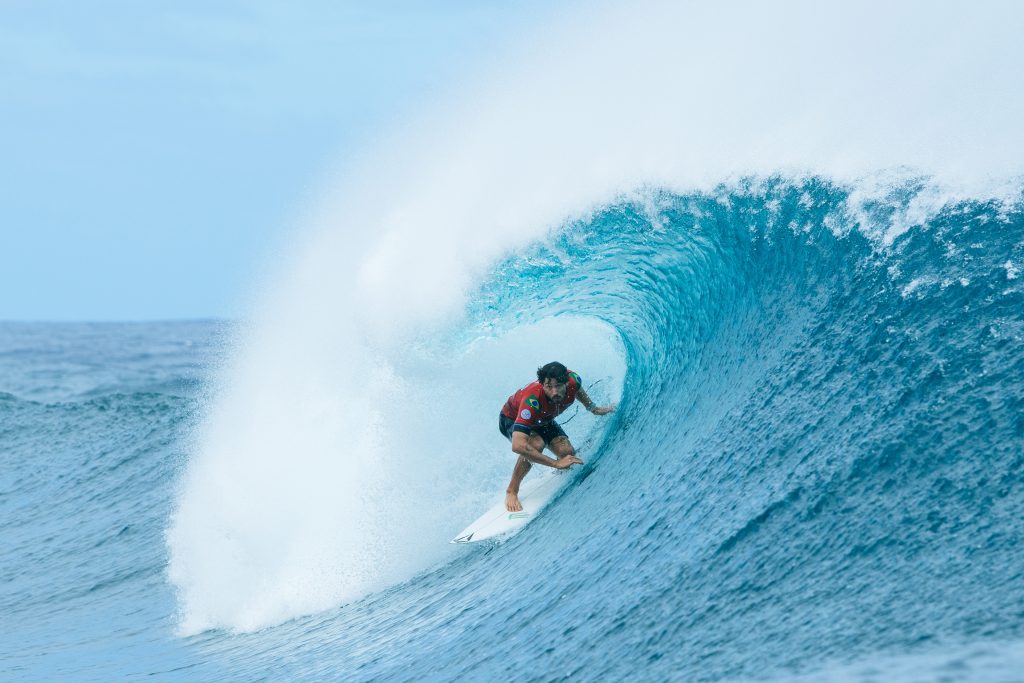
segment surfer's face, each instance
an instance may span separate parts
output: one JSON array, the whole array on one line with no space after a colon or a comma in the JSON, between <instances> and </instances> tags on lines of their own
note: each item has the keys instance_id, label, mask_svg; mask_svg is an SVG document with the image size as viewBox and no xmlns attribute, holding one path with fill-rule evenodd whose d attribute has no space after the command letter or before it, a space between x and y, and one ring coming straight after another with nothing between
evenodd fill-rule
<instances>
[{"instance_id":1,"label":"surfer's face","mask_svg":"<svg viewBox=\"0 0 1024 683\"><path fill-rule=\"evenodd\" d=\"M561 402L566 398L567 382L560 382L551 378L546 378L542 385L544 392L548 399L554 402Z\"/></svg>"}]
</instances>

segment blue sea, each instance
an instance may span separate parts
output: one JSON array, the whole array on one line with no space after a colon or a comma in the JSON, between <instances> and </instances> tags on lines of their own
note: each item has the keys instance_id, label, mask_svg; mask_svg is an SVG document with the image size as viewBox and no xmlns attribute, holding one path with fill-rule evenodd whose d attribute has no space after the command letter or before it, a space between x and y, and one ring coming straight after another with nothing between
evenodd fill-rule
<instances>
[{"instance_id":1,"label":"blue sea","mask_svg":"<svg viewBox=\"0 0 1024 683\"><path fill-rule=\"evenodd\" d=\"M852 186L823 177L752 177L689 194L656 187L616 199L505 255L472 282L461 310L396 348L380 349L377 363L352 367L338 348L336 367L299 361L335 355L294 347L287 375L268 365L249 392L232 359L260 356L261 332L244 322L0 323L0 679L7 681L376 681L518 680L1024 682L1024 201L952 198L924 214L907 210L929 189L927 178L904 177L866 201ZM450 545L449 540L502 495L515 458L495 426L499 408L539 365L558 359L580 374L595 400L619 406L605 419L569 410L563 424L585 460L548 508L519 534L493 543ZM336 395L322 378L357 377Z\"/></svg>"}]
</instances>

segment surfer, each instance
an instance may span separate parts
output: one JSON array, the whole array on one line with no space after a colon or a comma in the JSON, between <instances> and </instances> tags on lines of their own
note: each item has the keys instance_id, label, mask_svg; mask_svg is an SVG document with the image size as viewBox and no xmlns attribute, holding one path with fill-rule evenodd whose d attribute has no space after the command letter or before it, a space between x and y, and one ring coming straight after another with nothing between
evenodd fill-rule
<instances>
[{"instance_id":1,"label":"surfer","mask_svg":"<svg viewBox=\"0 0 1024 683\"><path fill-rule=\"evenodd\" d=\"M499 414L499 431L512 442L512 450L518 456L506 494L506 509L511 512L523 510L518 495L521 482L534 463L566 470L574 464L583 464L562 428L553 420L578 399L588 411L596 415L605 415L615 410L615 404L598 408L583 389L580 376L559 362L550 362L537 370L537 380L511 395ZM542 453L545 445L558 459L549 458Z\"/></svg>"}]
</instances>

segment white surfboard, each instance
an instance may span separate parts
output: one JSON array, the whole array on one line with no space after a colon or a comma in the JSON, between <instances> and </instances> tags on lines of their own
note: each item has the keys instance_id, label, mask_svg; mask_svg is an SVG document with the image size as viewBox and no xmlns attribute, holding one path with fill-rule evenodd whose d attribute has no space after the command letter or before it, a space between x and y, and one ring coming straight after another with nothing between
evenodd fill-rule
<instances>
[{"instance_id":1,"label":"white surfboard","mask_svg":"<svg viewBox=\"0 0 1024 683\"><path fill-rule=\"evenodd\" d=\"M503 493L500 501L450 541L452 543L467 543L485 540L512 533L529 523L551 500L569 479L568 471L555 471L539 476L535 473L533 477L528 476L521 486L519 497L524 510L517 512L506 511Z\"/></svg>"}]
</instances>

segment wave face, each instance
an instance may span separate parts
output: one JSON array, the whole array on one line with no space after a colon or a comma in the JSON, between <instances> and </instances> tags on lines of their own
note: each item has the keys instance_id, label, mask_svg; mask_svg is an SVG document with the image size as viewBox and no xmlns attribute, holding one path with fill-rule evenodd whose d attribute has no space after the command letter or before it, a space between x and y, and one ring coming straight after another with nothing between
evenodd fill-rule
<instances>
[{"instance_id":1,"label":"wave face","mask_svg":"<svg viewBox=\"0 0 1024 683\"><path fill-rule=\"evenodd\" d=\"M494 413L514 386L501 359L547 361L550 349L582 375L598 399L620 401L619 411L604 421L582 414L565 425L570 437L587 447L587 464L541 517L515 537L493 545L450 547L445 544L502 485L513 462L491 419L466 419L452 451L467 443L479 454L429 476L417 533L439 551L422 562L389 563L383 551L338 559L338 573L387 574L379 583L360 583L362 593L325 607L316 582L290 586L310 607L275 625L249 628L246 621L262 599L280 606L276 592L257 593L213 629L176 637L172 588L162 581L162 522L170 512L181 452L200 401L190 353L117 362L80 363L82 391L44 386L47 396L27 396L45 371L28 371L0 401L11 462L39 461L41 468L5 480L5 610L23 626L4 641L23 655L7 659L3 671L17 679L73 678L95 681L143 671L181 680L325 679L386 680L534 678L724 680L1011 680L1018 670L1022 645L1024 477L1024 203L951 201L912 226L905 223L930 187L924 179L908 177L872 197L824 178L750 179L696 194L650 189L604 207L501 261L473 290L465 317L429 337L392 372L414 397L428 358L444 366L426 385L469 363L491 395L480 415ZM374 474L378 487L359 500L373 509L377 499L401 500L408 480L432 471L401 450ZM46 353L5 352L9 367L63 365L87 334ZM411 449L425 425L398 408L390 433ZM337 528L326 522L295 531L328 547ZM316 496L319 484L290 476L280 488ZM235 547L274 554L277 526L266 539ZM216 573L226 594L254 579ZM195 352L207 377L215 351L199 343ZM153 327L141 335L153 343L181 333ZM239 505L229 487L221 507ZM434 404L414 401L429 418Z\"/></svg>"}]
</instances>

